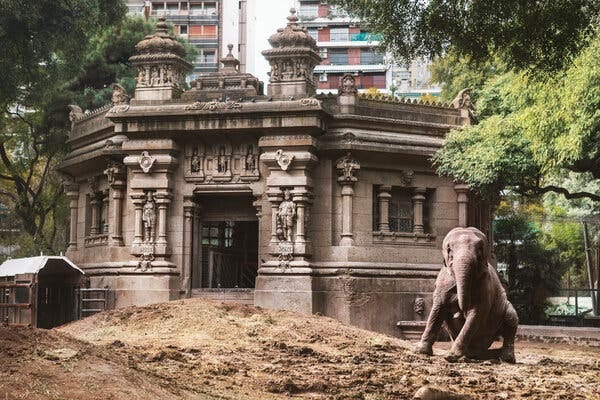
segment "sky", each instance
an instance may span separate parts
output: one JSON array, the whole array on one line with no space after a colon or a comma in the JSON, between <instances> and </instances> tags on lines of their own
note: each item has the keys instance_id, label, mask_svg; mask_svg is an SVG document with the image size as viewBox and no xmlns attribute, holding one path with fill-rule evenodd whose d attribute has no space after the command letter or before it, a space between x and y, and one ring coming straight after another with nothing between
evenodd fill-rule
<instances>
[{"instance_id":1,"label":"sky","mask_svg":"<svg viewBox=\"0 0 600 400\"><path fill-rule=\"evenodd\" d=\"M256 8L256 12L248 11L248 43L254 43L256 48L252 49L248 48L248 59L247 72L256 76L265 83L265 91L268 84L268 77L267 73L270 69L269 65L262 55L262 51L269 48L268 38L280 28L284 27L288 22L286 18L289 14L289 9L295 6L295 0L249 0L249 9L252 2Z\"/></svg>"}]
</instances>

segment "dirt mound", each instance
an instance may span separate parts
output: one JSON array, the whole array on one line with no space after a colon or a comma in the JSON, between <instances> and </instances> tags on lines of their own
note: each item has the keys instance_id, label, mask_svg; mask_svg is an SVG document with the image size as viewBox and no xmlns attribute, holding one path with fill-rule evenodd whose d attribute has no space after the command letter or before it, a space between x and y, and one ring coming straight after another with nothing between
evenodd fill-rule
<instances>
[{"instance_id":1,"label":"dirt mound","mask_svg":"<svg viewBox=\"0 0 600 400\"><path fill-rule=\"evenodd\" d=\"M169 382L168 390L233 399L272 399L288 397L340 399L409 399L424 385L440 388L477 399L600 399L600 387L597 383L600 369L600 349L520 342L516 344L518 364L512 365L490 361L449 364L440 356L428 357L412 353L408 342L343 325L326 317L301 315L282 311L269 311L241 305L220 304L198 299L192 299L142 307L132 307L103 313L58 329L76 337L112 351L115 356L128 361L122 365L155 377L156 381ZM436 354L441 354L445 344L436 347Z\"/></svg>"},{"instance_id":2,"label":"dirt mound","mask_svg":"<svg viewBox=\"0 0 600 400\"><path fill-rule=\"evenodd\" d=\"M25 399L31 400L44 399L137 399L141 398L182 399L200 398L193 393L170 387L168 379L151 375L133 368L127 355L114 352L109 346L96 346L73 338L63 333L38 329L0 327L0 400Z\"/></svg>"}]
</instances>

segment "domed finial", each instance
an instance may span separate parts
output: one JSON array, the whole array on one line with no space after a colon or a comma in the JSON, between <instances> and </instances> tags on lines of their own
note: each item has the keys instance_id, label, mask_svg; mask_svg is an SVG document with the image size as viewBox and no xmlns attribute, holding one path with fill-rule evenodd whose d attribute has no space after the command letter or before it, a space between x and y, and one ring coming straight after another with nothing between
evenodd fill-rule
<instances>
[{"instance_id":1,"label":"domed finial","mask_svg":"<svg viewBox=\"0 0 600 400\"><path fill-rule=\"evenodd\" d=\"M240 63L232 54L233 44L228 44L227 47L228 47L229 53L224 57L220 60L223 65L223 67L221 70L222 73L237 73L238 71L238 67Z\"/></svg>"},{"instance_id":2,"label":"domed finial","mask_svg":"<svg viewBox=\"0 0 600 400\"><path fill-rule=\"evenodd\" d=\"M288 26L293 26L297 25L298 17L294 14L296 14L296 10L295 8L291 8L290 11L290 16L287 17L288 21Z\"/></svg>"},{"instance_id":3,"label":"domed finial","mask_svg":"<svg viewBox=\"0 0 600 400\"><path fill-rule=\"evenodd\" d=\"M158 21L156 25L156 34L160 36L168 36L168 28L165 17L163 16L162 16L158 18Z\"/></svg>"}]
</instances>

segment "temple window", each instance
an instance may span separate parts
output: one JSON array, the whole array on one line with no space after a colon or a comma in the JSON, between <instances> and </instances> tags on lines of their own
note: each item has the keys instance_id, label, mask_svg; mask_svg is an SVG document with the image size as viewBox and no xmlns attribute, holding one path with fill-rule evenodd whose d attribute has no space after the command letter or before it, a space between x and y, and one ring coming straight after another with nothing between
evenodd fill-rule
<instances>
[{"instance_id":1,"label":"temple window","mask_svg":"<svg viewBox=\"0 0 600 400\"><path fill-rule=\"evenodd\" d=\"M429 207L428 203L430 196L426 188L378 185L373 187L373 234L375 243L432 243L432 238L429 221Z\"/></svg>"}]
</instances>

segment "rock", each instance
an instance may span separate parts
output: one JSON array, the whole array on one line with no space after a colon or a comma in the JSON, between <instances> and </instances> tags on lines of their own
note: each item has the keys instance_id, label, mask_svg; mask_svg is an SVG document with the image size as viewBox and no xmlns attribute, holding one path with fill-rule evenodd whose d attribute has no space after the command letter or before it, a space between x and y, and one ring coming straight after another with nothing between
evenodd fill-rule
<instances>
[{"instance_id":1,"label":"rock","mask_svg":"<svg viewBox=\"0 0 600 400\"><path fill-rule=\"evenodd\" d=\"M469 396L462 395L441 389L429 386L425 386L418 389L413 398L413 399L417 400L471 400L473 399Z\"/></svg>"}]
</instances>

